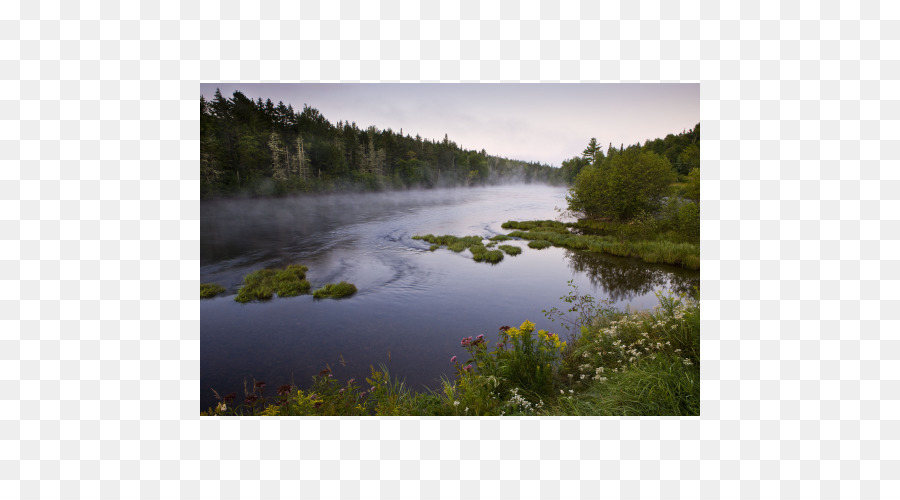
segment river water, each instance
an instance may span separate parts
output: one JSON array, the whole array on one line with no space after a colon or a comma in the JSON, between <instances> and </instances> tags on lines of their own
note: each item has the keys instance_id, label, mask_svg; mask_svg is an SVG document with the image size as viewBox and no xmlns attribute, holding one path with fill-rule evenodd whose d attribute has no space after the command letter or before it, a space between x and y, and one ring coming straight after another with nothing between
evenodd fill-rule
<instances>
[{"instance_id":1,"label":"river water","mask_svg":"<svg viewBox=\"0 0 900 500\"><path fill-rule=\"evenodd\" d=\"M489 236L508 233L500 225L507 220L554 219L566 204L564 188L530 185L496 187L301 197L270 200L218 200L201 202L201 282L215 282L227 288L226 294L201 301L201 409L216 405L211 388L223 394L235 391L242 397L245 379L249 387L254 379L267 382L267 393L292 380L303 388L327 364L341 381L354 377L363 384L371 365L383 364L414 388L437 387L441 376L453 377L452 356L466 357L459 339L480 334L495 341L499 326L521 324L525 319L535 322L538 328L569 334L560 324L549 321L541 311L565 305L559 298L570 291L567 281L572 280L581 292L641 309L656 305L655 290L699 286L699 274L664 265L649 265L638 260L588 254L553 247L542 250L529 249L526 241L502 242L523 247L523 253L494 265L474 262L468 250L458 254L445 249L430 252L428 243L410 238L419 233ZM281 267L296 263L308 266L307 278L315 288L327 282L349 281L359 288L357 295L339 300L314 300L310 295L241 304L233 301L245 274L263 267Z\"/></svg>"}]
</instances>

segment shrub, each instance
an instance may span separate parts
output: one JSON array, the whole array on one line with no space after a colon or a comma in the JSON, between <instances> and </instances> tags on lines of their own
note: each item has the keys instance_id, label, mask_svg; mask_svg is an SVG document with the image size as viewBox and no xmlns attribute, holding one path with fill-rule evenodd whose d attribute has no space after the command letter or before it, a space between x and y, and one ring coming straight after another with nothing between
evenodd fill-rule
<instances>
[{"instance_id":1,"label":"shrub","mask_svg":"<svg viewBox=\"0 0 900 500\"><path fill-rule=\"evenodd\" d=\"M574 186L567 197L569 211L585 218L597 219L630 220L641 212L656 213L676 176L666 158L653 153L636 148L608 157L600 164L584 168L576 178Z\"/></svg>"}]
</instances>

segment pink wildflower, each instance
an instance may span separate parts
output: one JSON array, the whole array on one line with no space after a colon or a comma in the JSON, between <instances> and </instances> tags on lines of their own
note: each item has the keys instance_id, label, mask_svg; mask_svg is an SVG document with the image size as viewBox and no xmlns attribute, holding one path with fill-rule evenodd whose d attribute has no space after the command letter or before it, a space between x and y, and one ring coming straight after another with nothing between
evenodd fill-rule
<instances>
[{"instance_id":1,"label":"pink wildflower","mask_svg":"<svg viewBox=\"0 0 900 500\"><path fill-rule=\"evenodd\" d=\"M457 359L457 356L453 356L450 360L451 363L455 363Z\"/></svg>"},{"instance_id":2,"label":"pink wildflower","mask_svg":"<svg viewBox=\"0 0 900 500\"><path fill-rule=\"evenodd\" d=\"M472 369L472 365L470 364L464 367L465 372L466 371L470 371Z\"/></svg>"}]
</instances>

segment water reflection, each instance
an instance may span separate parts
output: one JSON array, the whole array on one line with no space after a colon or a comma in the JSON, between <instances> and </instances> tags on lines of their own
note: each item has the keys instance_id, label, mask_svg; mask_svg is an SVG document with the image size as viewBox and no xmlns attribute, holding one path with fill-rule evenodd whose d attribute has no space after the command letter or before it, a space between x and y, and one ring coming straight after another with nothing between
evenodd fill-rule
<instances>
[{"instance_id":1,"label":"water reflection","mask_svg":"<svg viewBox=\"0 0 900 500\"><path fill-rule=\"evenodd\" d=\"M694 287L700 287L700 277L698 272L678 269L673 266L649 264L638 259L619 257L596 253L567 250L566 255L570 268L587 276L593 285L603 288L611 302L629 301L634 297L648 294L659 288L669 289L677 293L694 293Z\"/></svg>"}]
</instances>

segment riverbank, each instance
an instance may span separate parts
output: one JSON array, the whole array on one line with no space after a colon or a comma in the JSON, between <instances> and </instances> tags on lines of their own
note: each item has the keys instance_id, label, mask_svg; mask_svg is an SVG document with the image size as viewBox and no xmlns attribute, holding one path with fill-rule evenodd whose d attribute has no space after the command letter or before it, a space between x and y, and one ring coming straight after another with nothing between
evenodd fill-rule
<instances>
[{"instance_id":1,"label":"riverbank","mask_svg":"<svg viewBox=\"0 0 900 500\"><path fill-rule=\"evenodd\" d=\"M306 391L290 383L268 390L265 382L253 381L239 398L236 393L215 396L219 402L200 415L539 415L700 415L700 315L698 299L683 295L659 295L659 304L649 311L617 310L575 290L562 299L578 307L579 315L573 319L555 308L546 314L571 332L567 340L555 333L537 330L529 320L515 327L501 327L498 342L492 344L482 336L461 338L459 351L446 354L456 374L453 380L444 379L440 390L417 392L389 373L385 367L373 368L366 380L337 381L328 367L313 378L313 385Z\"/></svg>"},{"instance_id":2,"label":"riverbank","mask_svg":"<svg viewBox=\"0 0 900 500\"><path fill-rule=\"evenodd\" d=\"M508 221L501 226L505 229L516 229L507 236L530 240L529 247L539 248L551 245L577 250L608 254L618 256L638 258L649 263L662 263L674 265L687 269L700 270L700 253L699 244L676 237L674 232L666 232L649 230L639 224L628 224L582 220L575 223L565 223L549 220L537 221Z\"/></svg>"}]
</instances>

